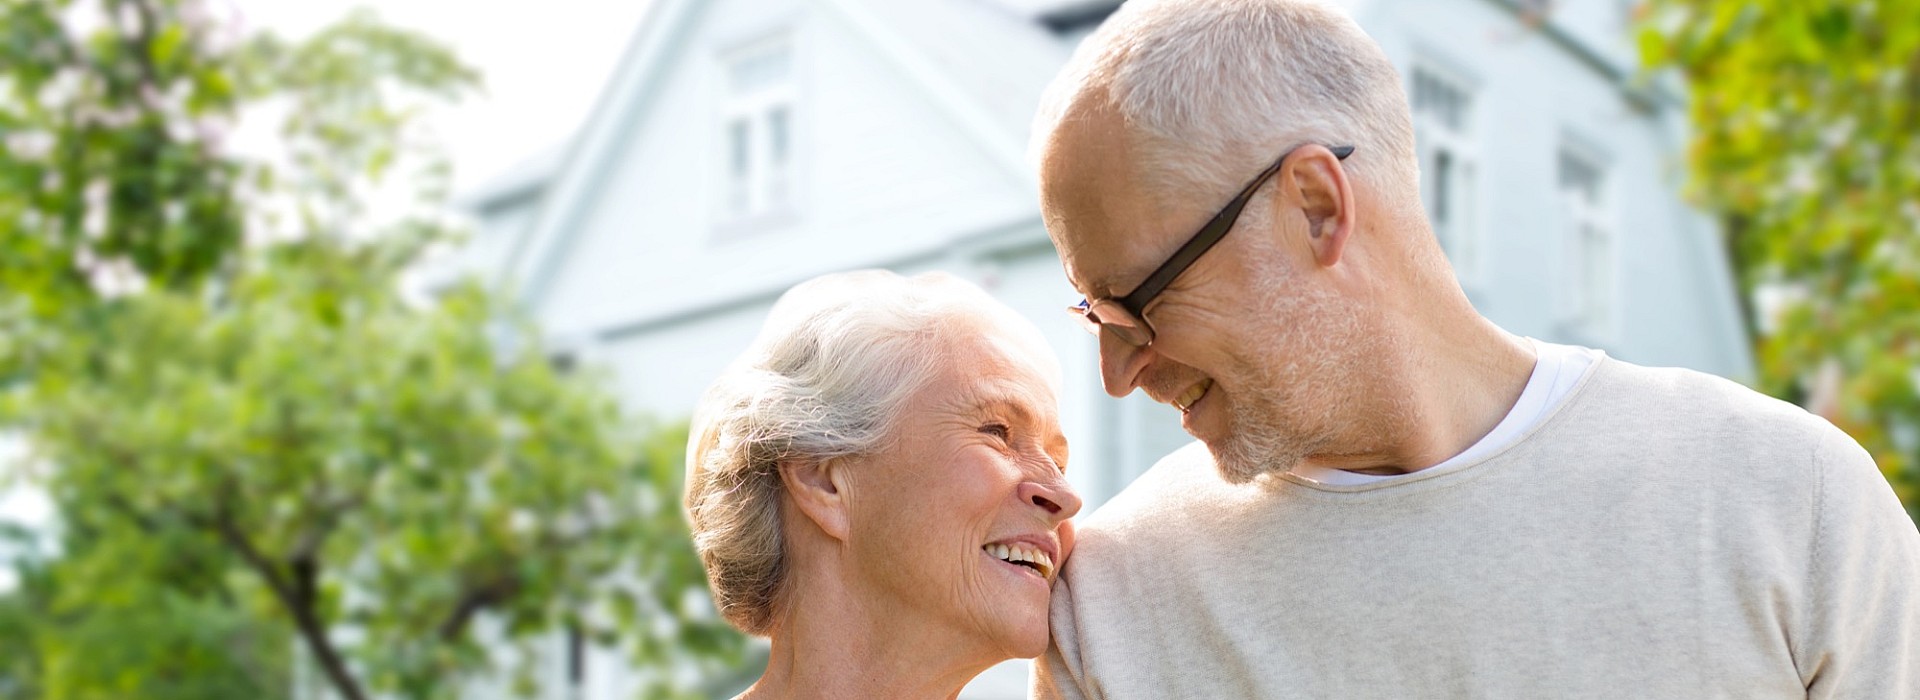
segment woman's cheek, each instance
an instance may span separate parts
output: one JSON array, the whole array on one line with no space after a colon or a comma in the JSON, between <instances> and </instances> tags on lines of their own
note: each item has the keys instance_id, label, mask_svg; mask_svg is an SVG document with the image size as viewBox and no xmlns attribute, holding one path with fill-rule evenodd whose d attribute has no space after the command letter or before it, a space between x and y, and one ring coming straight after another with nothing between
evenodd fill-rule
<instances>
[{"instance_id":1,"label":"woman's cheek","mask_svg":"<svg viewBox=\"0 0 1920 700\"><path fill-rule=\"evenodd\" d=\"M1056 572L1060 570L1071 555L1075 542L1076 535L1074 522L1070 520L1065 520L1058 527L1058 538L1060 549L1060 561L1056 563Z\"/></svg>"}]
</instances>

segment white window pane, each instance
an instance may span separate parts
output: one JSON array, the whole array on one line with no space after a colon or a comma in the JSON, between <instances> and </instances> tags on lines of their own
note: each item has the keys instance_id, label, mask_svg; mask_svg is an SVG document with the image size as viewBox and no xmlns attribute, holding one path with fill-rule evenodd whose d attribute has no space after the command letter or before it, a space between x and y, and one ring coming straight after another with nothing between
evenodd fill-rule
<instances>
[{"instance_id":1,"label":"white window pane","mask_svg":"<svg viewBox=\"0 0 1920 700\"><path fill-rule=\"evenodd\" d=\"M736 95L750 95L784 85L789 81L791 71L790 51L783 45L742 55L733 61L729 70L729 89Z\"/></svg>"},{"instance_id":2,"label":"white window pane","mask_svg":"<svg viewBox=\"0 0 1920 700\"><path fill-rule=\"evenodd\" d=\"M775 105L765 115L768 144L767 203L773 206L782 205L788 202L791 161L791 123L790 108L785 105Z\"/></svg>"},{"instance_id":3,"label":"white window pane","mask_svg":"<svg viewBox=\"0 0 1920 700\"><path fill-rule=\"evenodd\" d=\"M746 119L736 119L728 123L726 131L728 174L725 185L727 189L727 209L736 213L745 213L750 209L749 193L753 164L750 124Z\"/></svg>"},{"instance_id":4,"label":"white window pane","mask_svg":"<svg viewBox=\"0 0 1920 700\"><path fill-rule=\"evenodd\" d=\"M782 166L789 160L790 140L790 109L784 105L779 105L770 109L766 116L770 162L776 167Z\"/></svg>"},{"instance_id":5,"label":"white window pane","mask_svg":"<svg viewBox=\"0 0 1920 700\"><path fill-rule=\"evenodd\" d=\"M1562 150L1557 160L1557 183L1565 211L1566 231L1571 278L1568 294L1571 319L1580 323L1592 332L1602 332L1611 319L1614 284L1612 231L1608 223L1603 198L1603 170L1595 160L1576 150Z\"/></svg>"},{"instance_id":6,"label":"white window pane","mask_svg":"<svg viewBox=\"0 0 1920 700\"><path fill-rule=\"evenodd\" d=\"M722 209L739 218L766 214L790 203L793 186L792 164L795 154L795 70L792 46L786 37L775 37L722 55L720 76L722 157L726 159L723 164Z\"/></svg>"},{"instance_id":7,"label":"white window pane","mask_svg":"<svg viewBox=\"0 0 1920 700\"><path fill-rule=\"evenodd\" d=\"M735 119L728 125L727 133L729 172L732 178L745 178L749 172L751 167L751 150L750 125L746 119Z\"/></svg>"},{"instance_id":8,"label":"white window pane","mask_svg":"<svg viewBox=\"0 0 1920 700\"><path fill-rule=\"evenodd\" d=\"M1469 99L1466 87L1442 77L1428 70L1416 68L1414 74L1412 97L1413 112L1427 122L1452 132L1465 130L1469 105Z\"/></svg>"}]
</instances>

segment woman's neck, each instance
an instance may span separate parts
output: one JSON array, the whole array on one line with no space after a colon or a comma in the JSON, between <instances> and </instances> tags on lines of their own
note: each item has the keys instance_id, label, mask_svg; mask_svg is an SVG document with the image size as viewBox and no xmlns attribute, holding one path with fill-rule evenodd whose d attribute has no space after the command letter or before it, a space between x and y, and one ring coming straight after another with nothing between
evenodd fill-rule
<instances>
[{"instance_id":1,"label":"woman's neck","mask_svg":"<svg viewBox=\"0 0 1920 700\"><path fill-rule=\"evenodd\" d=\"M814 580L785 599L787 611L772 637L772 647L766 674L741 696L742 700L869 697L944 700L955 698L964 685L995 662L948 627L935 624L917 611L875 603L877 596L856 594L839 584Z\"/></svg>"}]
</instances>

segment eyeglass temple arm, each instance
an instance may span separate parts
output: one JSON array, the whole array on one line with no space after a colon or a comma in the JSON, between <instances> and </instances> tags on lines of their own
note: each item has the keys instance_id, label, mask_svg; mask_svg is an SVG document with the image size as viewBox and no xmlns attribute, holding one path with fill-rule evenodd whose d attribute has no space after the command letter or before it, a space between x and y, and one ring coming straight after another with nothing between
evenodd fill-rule
<instances>
[{"instance_id":1,"label":"eyeglass temple arm","mask_svg":"<svg viewBox=\"0 0 1920 700\"><path fill-rule=\"evenodd\" d=\"M1283 164L1294 151L1290 149L1267 168L1234 198L1227 207L1218 213L1191 239L1178 250L1174 256L1156 270L1136 289L1118 302L1131 313L1141 314L1144 301L1155 296L1180 273L1222 239L1252 196ZM1334 146L1330 150L1337 160L1343 160L1353 153L1355 146Z\"/></svg>"}]
</instances>

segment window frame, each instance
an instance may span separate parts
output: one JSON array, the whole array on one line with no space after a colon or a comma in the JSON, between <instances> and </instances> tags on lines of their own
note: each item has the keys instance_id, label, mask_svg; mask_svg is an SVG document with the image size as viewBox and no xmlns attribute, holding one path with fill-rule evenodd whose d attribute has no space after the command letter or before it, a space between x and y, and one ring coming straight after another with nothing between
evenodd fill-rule
<instances>
[{"instance_id":1,"label":"window frame","mask_svg":"<svg viewBox=\"0 0 1920 700\"><path fill-rule=\"evenodd\" d=\"M1481 84L1471 73L1426 51L1418 51L1406 75L1408 102L1415 132L1416 148L1421 174L1421 196L1430 224L1463 287L1478 287L1486 274L1488 247L1485 237L1484 172L1479 123ZM1422 102L1423 82L1448 90L1458 98L1458 116L1451 124ZM1438 164L1443 156L1451 164L1449 177L1439 177ZM1444 225L1436 215L1446 216Z\"/></svg>"},{"instance_id":2,"label":"window frame","mask_svg":"<svg viewBox=\"0 0 1920 700\"><path fill-rule=\"evenodd\" d=\"M1611 159L1585 139L1563 135L1553 151L1553 169L1562 283L1559 287L1559 320L1564 329L1584 340L1599 344L1615 338L1621 314L1620 235L1615 208ZM1577 192L1569 183L1570 164L1577 164L1590 172L1590 183Z\"/></svg>"},{"instance_id":3,"label":"window frame","mask_svg":"<svg viewBox=\"0 0 1920 700\"><path fill-rule=\"evenodd\" d=\"M801 53L795 32L785 28L764 32L748 40L731 43L715 53L713 81L716 107L713 119L715 176L712 203L715 223L723 232L746 229L761 229L766 224L796 217L800 208L800 167L804 118L801 106ZM742 90L735 79L743 63L783 52L784 74L768 84ZM774 117L778 113L783 147L776 158ZM745 141L744 160L736 142Z\"/></svg>"}]
</instances>

